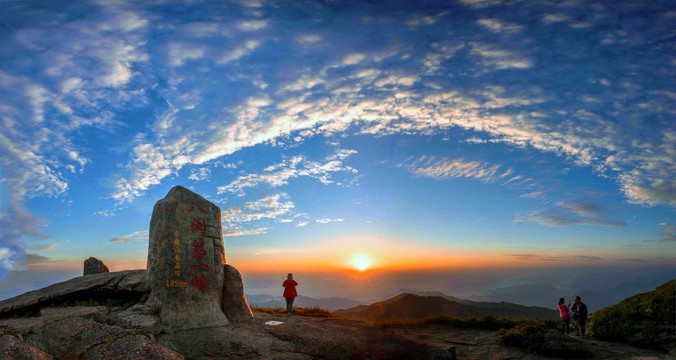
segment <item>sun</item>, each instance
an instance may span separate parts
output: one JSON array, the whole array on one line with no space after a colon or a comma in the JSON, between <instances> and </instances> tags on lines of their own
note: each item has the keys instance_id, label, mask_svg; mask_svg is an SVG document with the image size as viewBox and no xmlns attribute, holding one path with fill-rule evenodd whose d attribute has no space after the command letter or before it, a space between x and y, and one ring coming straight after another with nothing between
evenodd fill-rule
<instances>
[{"instance_id":1,"label":"sun","mask_svg":"<svg viewBox=\"0 0 676 360\"><path fill-rule=\"evenodd\" d=\"M353 258L353 266L358 270L362 272L368 269L371 264L371 259L368 257L364 255L358 255Z\"/></svg>"}]
</instances>

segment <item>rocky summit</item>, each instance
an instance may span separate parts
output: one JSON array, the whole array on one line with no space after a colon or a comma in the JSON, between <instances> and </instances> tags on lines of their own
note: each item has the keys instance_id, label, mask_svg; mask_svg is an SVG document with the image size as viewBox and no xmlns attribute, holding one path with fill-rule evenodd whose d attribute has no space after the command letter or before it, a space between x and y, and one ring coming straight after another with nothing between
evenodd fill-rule
<instances>
[{"instance_id":1,"label":"rocky summit","mask_svg":"<svg viewBox=\"0 0 676 360\"><path fill-rule=\"evenodd\" d=\"M356 321L261 314L253 314L246 301L240 272L225 262L219 207L190 191L177 185L155 205L150 223L147 270L109 272L101 260L90 258L85 263L85 275L11 298L0 302L0 359L320 359L454 359L454 354L439 347L422 344L392 334L376 326Z\"/></svg>"}]
</instances>

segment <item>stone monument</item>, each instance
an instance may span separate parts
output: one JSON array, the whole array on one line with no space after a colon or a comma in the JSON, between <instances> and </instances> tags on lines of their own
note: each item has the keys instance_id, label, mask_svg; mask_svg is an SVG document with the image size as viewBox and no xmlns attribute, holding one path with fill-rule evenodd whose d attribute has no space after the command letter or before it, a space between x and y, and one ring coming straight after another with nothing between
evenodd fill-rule
<instances>
[{"instance_id":1,"label":"stone monument","mask_svg":"<svg viewBox=\"0 0 676 360\"><path fill-rule=\"evenodd\" d=\"M169 331L226 325L230 324L222 309L223 297L225 254L222 237L220 208L191 191L181 186L174 186L163 199L158 201L154 207L149 230L149 246L146 278L151 290L147 304L158 307L161 321L165 330Z\"/></svg>"}]
</instances>

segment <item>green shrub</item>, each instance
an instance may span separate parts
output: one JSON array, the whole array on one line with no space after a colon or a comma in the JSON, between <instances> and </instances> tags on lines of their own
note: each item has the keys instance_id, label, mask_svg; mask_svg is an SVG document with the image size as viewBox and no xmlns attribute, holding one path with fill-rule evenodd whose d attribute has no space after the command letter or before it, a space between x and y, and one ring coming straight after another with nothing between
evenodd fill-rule
<instances>
[{"instance_id":1,"label":"green shrub","mask_svg":"<svg viewBox=\"0 0 676 360\"><path fill-rule=\"evenodd\" d=\"M510 329L500 329L497 339L498 343L504 346L513 347L517 347L525 349L529 351L538 351L542 346L545 333L551 329L556 328L556 322L552 320L532 320L530 321L522 322Z\"/></svg>"},{"instance_id":2,"label":"green shrub","mask_svg":"<svg viewBox=\"0 0 676 360\"><path fill-rule=\"evenodd\" d=\"M666 351L676 343L674 332L676 328L676 279L659 286L656 290L630 297L613 306L602 309L593 314L590 330L596 338L604 340L628 343L640 347L656 349Z\"/></svg>"}]
</instances>

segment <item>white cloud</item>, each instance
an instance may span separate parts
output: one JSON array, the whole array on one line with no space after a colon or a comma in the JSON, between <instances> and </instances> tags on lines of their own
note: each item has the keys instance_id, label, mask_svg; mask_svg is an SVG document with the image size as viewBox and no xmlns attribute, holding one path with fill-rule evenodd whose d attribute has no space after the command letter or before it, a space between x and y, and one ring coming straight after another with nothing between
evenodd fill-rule
<instances>
[{"instance_id":1,"label":"white cloud","mask_svg":"<svg viewBox=\"0 0 676 360\"><path fill-rule=\"evenodd\" d=\"M268 229L266 228L255 228L257 229L242 230L238 229L228 230L223 232L223 236L240 236L253 235L266 234Z\"/></svg>"},{"instance_id":2,"label":"white cloud","mask_svg":"<svg viewBox=\"0 0 676 360\"><path fill-rule=\"evenodd\" d=\"M490 18L484 18L477 20L477 23L497 33L505 33L503 32L512 33L517 33L522 31L523 26L516 24L503 21L498 19Z\"/></svg>"},{"instance_id":3,"label":"white cloud","mask_svg":"<svg viewBox=\"0 0 676 360\"><path fill-rule=\"evenodd\" d=\"M346 66L359 64L361 62L366 58L364 54L359 53L355 53L347 56L343 59L342 64Z\"/></svg>"},{"instance_id":4,"label":"white cloud","mask_svg":"<svg viewBox=\"0 0 676 360\"><path fill-rule=\"evenodd\" d=\"M264 20L250 20L248 21L243 21L237 24L236 27L241 30L248 31L254 31L262 29L268 26L268 22Z\"/></svg>"},{"instance_id":5,"label":"white cloud","mask_svg":"<svg viewBox=\"0 0 676 360\"><path fill-rule=\"evenodd\" d=\"M261 45L260 41L254 40L246 40L243 44L227 51L217 62L219 64L226 64L233 61L238 60L249 54Z\"/></svg>"},{"instance_id":6,"label":"white cloud","mask_svg":"<svg viewBox=\"0 0 676 360\"><path fill-rule=\"evenodd\" d=\"M14 262L12 259L14 252L10 249L6 247L0 247L0 267L1 267L6 270L10 270L13 268Z\"/></svg>"},{"instance_id":7,"label":"white cloud","mask_svg":"<svg viewBox=\"0 0 676 360\"><path fill-rule=\"evenodd\" d=\"M196 181L208 181L211 175L211 169L207 167L202 167L204 168L195 169L191 169L191 174L187 178Z\"/></svg>"},{"instance_id":8,"label":"white cloud","mask_svg":"<svg viewBox=\"0 0 676 360\"><path fill-rule=\"evenodd\" d=\"M222 222L230 224L237 224L260 220L265 218L270 219L274 219L285 215L289 215L294 208L293 202L289 201L282 201L289 196L284 193L274 195L265 197L253 202L248 202L242 207L233 207L222 211Z\"/></svg>"},{"instance_id":9,"label":"white cloud","mask_svg":"<svg viewBox=\"0 0 676 360\"><path fill-rule=\"evenodd\" d=\"M570 21L570 17L568 15L559 13L553 13L551 14L546 14L542 19L543 22L548 24L561 22L565 22Z\"/></svg>"},{"instance_id":10,"label":"white cloud","mask_svg":"<svg viewBox=\"0 0 676 360\"><path fill-rule=\"evenodd\" d=\"M299 227L303 227L307 225L308 223L308 221L300 221L294 226Z\"/></svg>"},{"instance_id":11,"label":"white cloud","mask_svg":"<svg viewBox=\"0 0 676 360\"><path fill-rule=\"evenodd\" d=\"M122 243L136 242L143 241L147 241L149 238L149 231L145 230L140 230L142 231L137 231L130 234L125 235L116 237L110 239L111 242Z\"/></svg>"},{"instance_id":12,"label":"white cloud","mask_svg":"<svg viewBox=\"0 0 676 360\"><path fill-rule=\"evenodd\" d=\"M463 159L458 159L438 158L434 156L423 156L405 165L413 175L418 176L436 179L445 179L466 177L467 178L475 178L485 182L492 182L497 180L500 166L478 161L466 161Z\"/></svg>"},{"instance_id":13,"label":"white cloud","mask_svg":"<svg viewBox=\"0 0 676 360\"><path fill-rule=\"evenodd\" d=\"M343 160L355 153L353 150L341 150L336 154L330 156L322 163L307 160L304 156L296 156L277 164L267 167L261 174L250 174L239 177L227 185L218 187L218 194L231 193L240 195L244 195L244 189L258 186L264 184L273 187L277 187L288 184L288 180L303 176L315 178L325 184L330 184L335 182L331 177L333 173L342 172L357 173L357 170L343 164Z\"/></svg>"},{"instance_id":14,"label":"white cloud","mask_svg":"<svg viewBox=\"0 0 676 360\"><path fill-rule=\"evenodd\" d=\"M325 218L317 219L316 218L315 222L323 224L325 224L333 222L342 222L345 220L341 218L334 218L334 219L323 217Z\"/></svg>"},{"instance_id":15,"label":"white cloud","mask_svg":"<svg viewBox=\"0 0 676 360\"><path fill-rule=\"evenodd\" d=\"M322 36L318 34L305 34L297 37L297 41L298 41L304 44L313 44L322 40Z\"/></svg>"},{"instance_id":16,"label":"white cloud","mask_svg":"<svg viewBox=\"0 0 676 360\"><path fill-rule=\"evenodd\" d=\"M533 62L523 54L516 51L497 47L495 45L475 42L470 44L473 52L481 57L484 66L499 69L515 68L520 69L527 69L533 67Z\"/></svg>"},{"instance_id":17,"label":"white cloud","mask_svg":"<svg viewBox=\"0 0 676 360\"><path fill-rule=\"evenodd\" d=\"M185 64L187 60L197 59L201 58L205 56L205 49L198 45L180 42L177 42L169 45L169 64L174 67L181 66Z\"/></svg>"}]
</instances>

